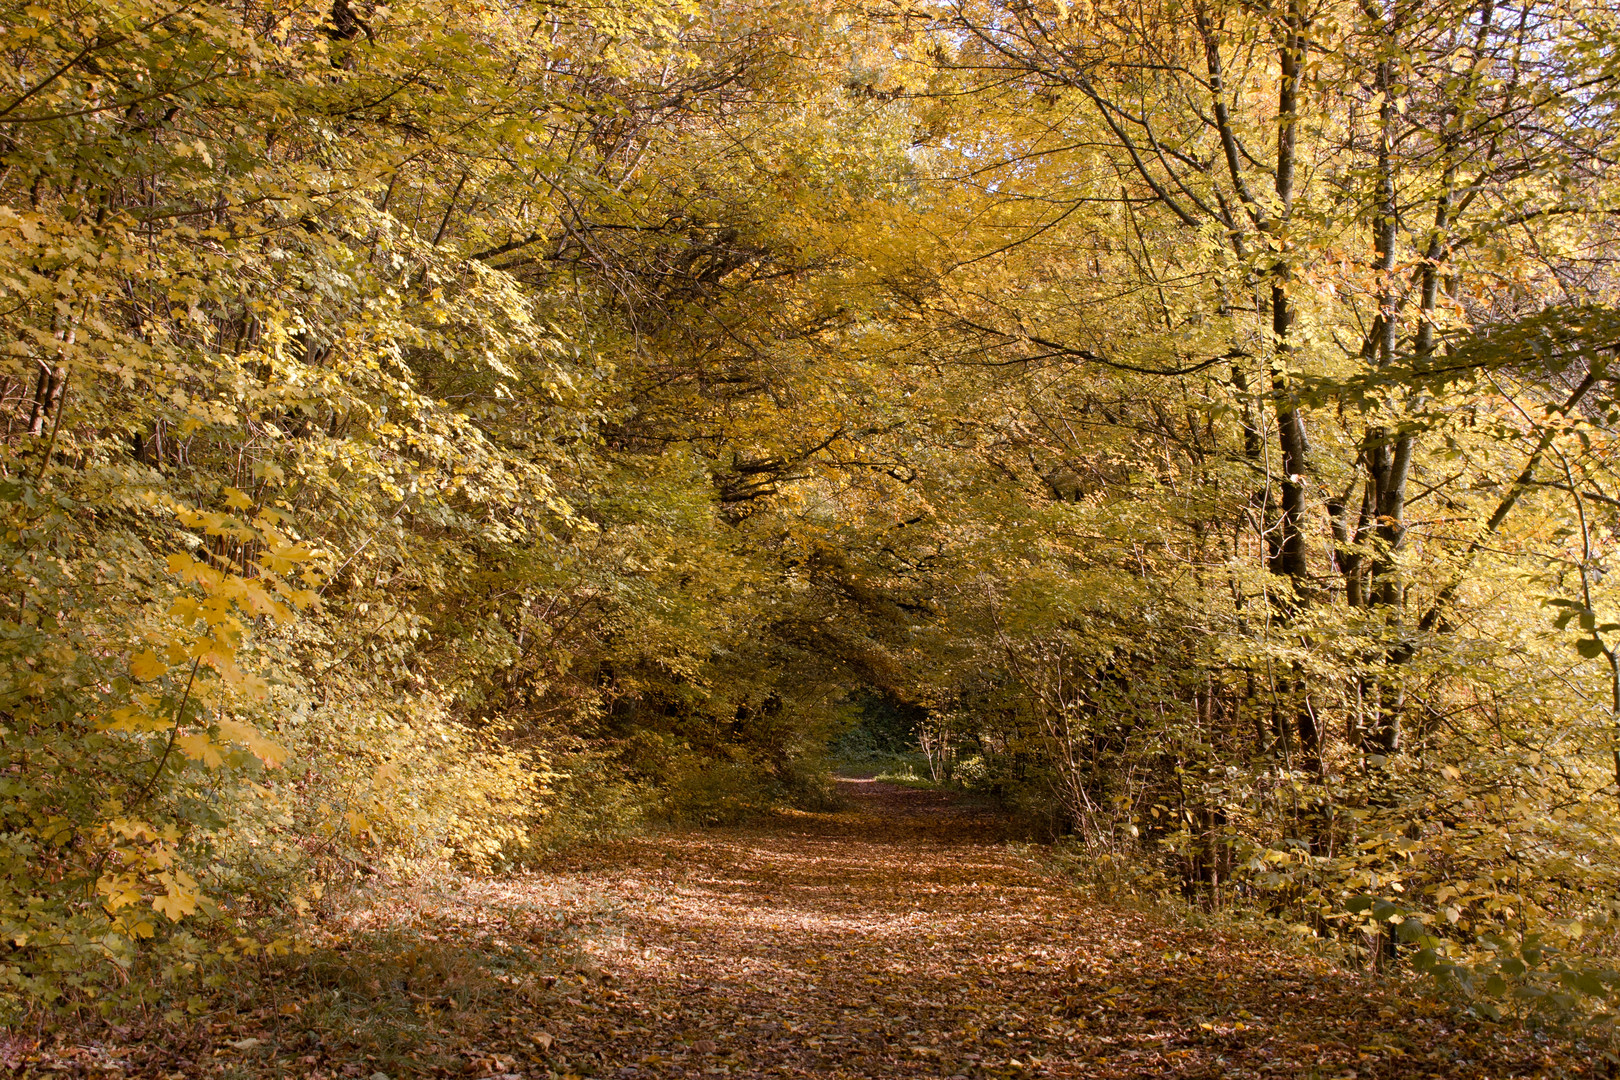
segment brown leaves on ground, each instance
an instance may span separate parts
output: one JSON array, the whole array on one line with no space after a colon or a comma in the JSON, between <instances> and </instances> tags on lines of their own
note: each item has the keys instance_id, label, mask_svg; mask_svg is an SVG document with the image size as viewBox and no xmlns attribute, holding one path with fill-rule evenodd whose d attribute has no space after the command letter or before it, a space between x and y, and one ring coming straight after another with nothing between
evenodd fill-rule
<instances>
[{"instance_id":1,"label":"brown leaves on ground","mask_svg":"<svg viewBox=\"0 0 1620 1080\"><path fill-rule=\"evenodd\" d=\"M723 1074L756 1076L1373 1077L1582 1075L1587 1063L1549 1058L1530 1036L1456 1025L1443 1010L1372 988L1362 978L1243 939L1171 925L1149 915L1092 905L1046 873L1040 860L1009 853L994 817L960 806L948 796L867 781L844 781L854 808L838 815L800 816L772 829L665 837L593 852L566 872L622 898L623 937L600 957L615 986L570 1005L556 1020L558 1066L625 1078Z\"/></svg>"},{"instance_id":2,"label":"brown leaves on ground","mask_svg":"<svg viewBox=\"0 0 1620 1080\"><path fill-rule=\"evenodd\" d=\"M1445 1011L1325 964L1235 936L1192 929L1148 914L1094 905L1003 841L1002 819L942 794L865 781L843 781L852 808L836 814L785 814L768 826L666 835L579 852L546 873L463 887L447 911L404 902L348 916L361 923L393 918L387 932L408 945L387 963L335 950L279 988L275 1034L257 1027L266 1009L194 1034L183 1062L157 1045L121 1055L83 1046L31 1057L33 1068L174 1075L390 1076L654 1077L1484 1077L1605 1075L1596 1064L1529 1033L1460 1023ZM515 944L544 944L549 974L513 956ZM332 989L361 1003L361 1012L332 1013ZM578 926L572 945L539 927ZM407 1010L412 1023L385 1023L395 1005Z\"/></svg>"}]
</instances>

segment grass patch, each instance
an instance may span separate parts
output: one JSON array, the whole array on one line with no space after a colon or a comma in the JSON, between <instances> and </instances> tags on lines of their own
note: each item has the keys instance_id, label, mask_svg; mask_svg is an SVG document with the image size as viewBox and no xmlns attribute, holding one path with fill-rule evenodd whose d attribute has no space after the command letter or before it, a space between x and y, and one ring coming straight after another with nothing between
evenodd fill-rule
<instances>
[{"instance_id":1,"label":"grass patch","mask_svg":"<svg viewBox=\"0 0 1620 1080\"><path fill-rule=\"evenodd\" d=\"M926 757L919 752L862 749L836 752L828 759L834 775L865 779L878 779L892 782L914 784L924 781L933 787Z\"/></svg>"},{"instance_id":2,"label":"grass patch","mask_svg":"<svg viewBox=\"0 0 1620 1080\"><path fill-rule=\"evenodd\" d=\"M934 790L946 788L950 785L938 783L925 773L919 774L914 768L902 768L885 770L874 775L874 779L881 781L918 789Z\"/></svg>"}]
</instances>

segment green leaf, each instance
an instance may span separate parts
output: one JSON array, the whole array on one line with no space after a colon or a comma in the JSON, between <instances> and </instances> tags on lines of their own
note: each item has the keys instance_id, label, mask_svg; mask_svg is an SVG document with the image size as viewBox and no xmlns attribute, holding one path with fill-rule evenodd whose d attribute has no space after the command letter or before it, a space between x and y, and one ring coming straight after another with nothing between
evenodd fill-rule
<instances>
[{"instance_id":1,"label":"green leaf","mask_svg":"<svg viewBox=\"0 0 1620 1080\"><path fill-rule=\"evenodd\" d=\"M1573 990L1590 997L1607 997L1608 989L1596 970L1573 970L1562 973L1561 982Z\"/></svg>"}]
</instances>

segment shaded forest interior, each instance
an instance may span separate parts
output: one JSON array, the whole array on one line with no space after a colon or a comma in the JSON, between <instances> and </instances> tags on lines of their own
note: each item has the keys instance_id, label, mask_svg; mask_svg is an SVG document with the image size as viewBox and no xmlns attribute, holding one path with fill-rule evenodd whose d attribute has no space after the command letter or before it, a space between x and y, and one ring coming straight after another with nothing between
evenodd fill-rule
<instances>
[{"instance_id":1,"label":"shaded forest interior","mask_svg":"<svg viewBox=\"0 0 1620 1080\"><path fill-rule=\"evenodd\" d=\"M833 774L877 776L998 807L1098 902L1173 903L1187 920L1245 920L1349 970L1418 983L1472 1023L1542 1025L1608 1039L1620 956L1620 365L1620 16L1599 0L940 0L936 2L581 0L161 4L146 0L43 0L5 5L0 84L0 1011L7 1064L66 1023L207 1025L249 972L312 971L354 898L415 879L484 890L658 829L857 819ZM514 958L506 980L559 979ZM1057 885L1027 901L1073 911Z\"/></svg>"}]
</instances>

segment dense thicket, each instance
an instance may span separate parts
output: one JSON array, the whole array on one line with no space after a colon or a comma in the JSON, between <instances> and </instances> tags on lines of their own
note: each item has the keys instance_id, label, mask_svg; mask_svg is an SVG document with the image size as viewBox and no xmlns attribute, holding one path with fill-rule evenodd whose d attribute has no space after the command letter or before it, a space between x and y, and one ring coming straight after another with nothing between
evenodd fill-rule
<instances>
[{"instance_id":1,"label":"dense thicket","mask_svg":"<svg viewBox=\"0 0 1620 1080\"><path fill-rule=\"evenodd\" d=\"M1304 933L1433 970L1489 1009L1600 1002L1613 985L1620 696L1613 589L1616 293L1616 25L1607 5L1578 3L966 4L867 10L832 3L700 4L153 6L140 0L8 7L0 111L0 415L4 416L0 712L0 972L13 1007L83 1000L146 956L180 986L227 922L269 928L336 874L435 858L491 869L650 814L719 821L780 801L821 799L826 742L858 711L909 727L943 779L989 787L1080 844L1098 877L1263 909Z\"/></svg>"}]
</instances>

